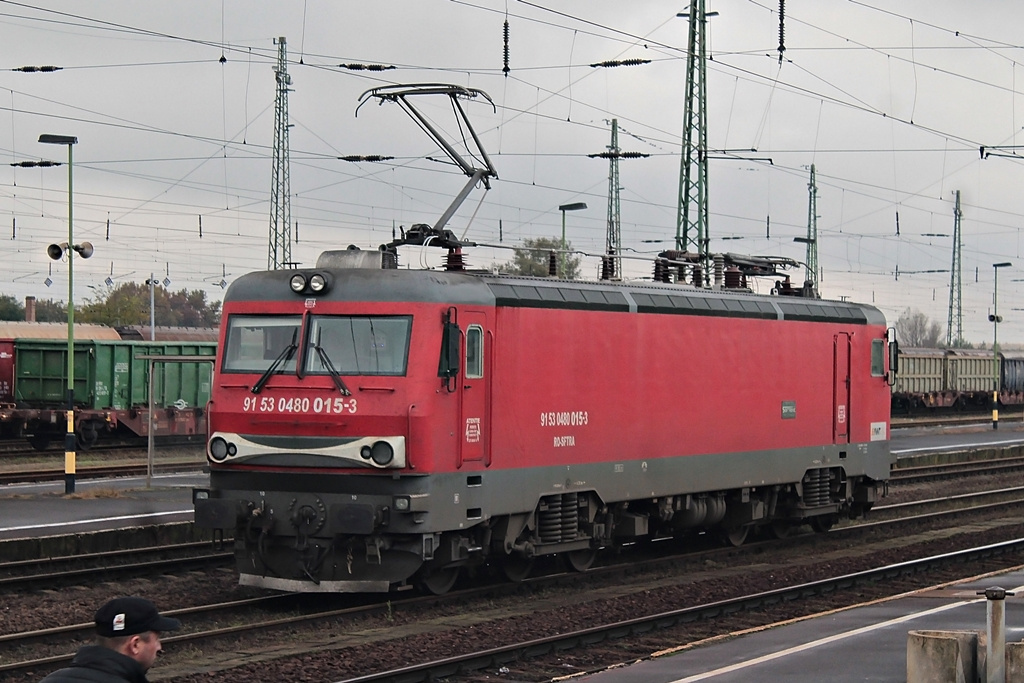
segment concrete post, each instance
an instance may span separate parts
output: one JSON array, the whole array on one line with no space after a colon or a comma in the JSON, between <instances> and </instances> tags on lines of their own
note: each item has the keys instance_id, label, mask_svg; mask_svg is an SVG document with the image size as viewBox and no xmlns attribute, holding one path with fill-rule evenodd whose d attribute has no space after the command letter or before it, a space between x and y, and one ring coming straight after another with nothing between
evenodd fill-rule
<instances>
[{"instance_id":1,"label":"concrete post","mask_svg":"<svg viewBox=\"0 0 1024 683\"><path fill-rule=\"evenodd\" d=\"M986 650L986 683L1006 683L1005 670L1005 598L1014 594L1000 587L992 587L977 593L985 596L987 600L987 620L988 626Z\"/></svg>"}]
</instances>

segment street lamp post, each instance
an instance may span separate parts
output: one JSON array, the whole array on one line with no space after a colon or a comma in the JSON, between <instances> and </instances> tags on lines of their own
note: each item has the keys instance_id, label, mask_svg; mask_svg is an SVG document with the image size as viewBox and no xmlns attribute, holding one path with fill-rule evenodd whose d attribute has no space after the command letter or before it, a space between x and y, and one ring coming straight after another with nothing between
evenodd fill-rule
<instances>
[{"instance_id":1,"label":"street lamp post","mask_svg":"<svg viewBox=\"0 0 1024 683\"><path fill-rule=\"evenodd\" d=\"M74 244L73 217L73 145L79 141L76 136L41 134L38 141L44 144L66 145L68 149L68 238L66 245L50 245L47 251L52 259L60 259L66 249L68 261L68 291L67 330L68 338L67 361L67 429L65 439L65 493L70 494L75 492L76 456L76 443L74 417L74 305L73 252L77 251L85 258L89 258L93 253L92 245L87 242L80 245Z\"/></svg>"},{"instance_id":2,"label":"street lamp post","mask_svg":"<svg viewBox=\"0 0 1024 683\"><path fill-rule=\"evenodd\" d=\"M565 215L567 211L583 210L588 208L586 203L582 202L563 204L558 207L562 214L562 225L560 263L560 271L559 275L564 278L566 275L566 251L567 247L566 236L566 220Z\"/></svg>"},{"instance_id":3,"label":"street lamp post","mask_svg":"<svg viewBox=\"0 0 1024 683\"><path fill-rule=\"evenodd\" d=\"M997 338L998 324L1003 320L998 314L998 269L1011 266L1011 262L1001 262L993 264L994 274L993 313L989 315L989 319L993 324L993 364L992 368L993 374L992 420L992 426L994 430L998 429L998 406L999 392L998 361L998 343Z\"/></svg>"}]
</instances>

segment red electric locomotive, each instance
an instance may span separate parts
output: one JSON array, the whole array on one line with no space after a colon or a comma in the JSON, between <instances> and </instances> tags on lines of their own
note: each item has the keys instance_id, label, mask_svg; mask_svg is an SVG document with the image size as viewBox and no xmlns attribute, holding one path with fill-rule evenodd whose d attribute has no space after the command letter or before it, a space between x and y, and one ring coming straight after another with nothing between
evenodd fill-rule
<instances>
[{"instance_id":1,"label":"red electric locomotive","mask_svg":"<svg viewBox=\"0 0 1024 683\"><path fill-rule=\"evenodd\" d=\"M803 523L824 531L841 518L861 515L884 493L892 460L889 448L890 358L885 320L876 308L860 304L665 283L586 282L469 272L461 267L459 244L449 232L414 226L420 242L448 246L452 257L446 270L398 270L392 250L325 252L315 268L252 273L232 283L224 299L220 352L209 411L210 488L194 492L197 526L233 532L241 584L299 591L384 591L410 582L443 593L464 567L490 563L514 578L524 576L535 557L558 554L579 571L588 568L599 548L646 538L708 529L739 545L753 527L768 527L780 534Z\"/></svg>"}]
</instances>

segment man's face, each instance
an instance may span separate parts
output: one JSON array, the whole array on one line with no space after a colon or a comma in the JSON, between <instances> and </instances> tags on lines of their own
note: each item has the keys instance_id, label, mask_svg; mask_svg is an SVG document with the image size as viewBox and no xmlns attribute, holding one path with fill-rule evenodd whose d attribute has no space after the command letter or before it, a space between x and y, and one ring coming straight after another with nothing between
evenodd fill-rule
<instances>
[{"instance_id":1,"label":"man's face","mask_svg":"<svg viewBox=\"0 0 1024 683\"><path fill-rule=\"evenodd\" d=\"M131 656L142 665L143 669L148 671L155 663L158 654L162 649L159 633L150 631L133 637L131 644Z\"/></svg>"}]
</instances>

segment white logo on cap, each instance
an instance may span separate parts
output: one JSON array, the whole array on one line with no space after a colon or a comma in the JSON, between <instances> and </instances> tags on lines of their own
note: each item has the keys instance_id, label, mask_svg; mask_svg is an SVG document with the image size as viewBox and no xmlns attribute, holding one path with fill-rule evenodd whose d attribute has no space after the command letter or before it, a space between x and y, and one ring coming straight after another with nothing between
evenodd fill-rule
<instances>
[{"instance_id":1,"label":"white logo on cap","mask_svg":"<svg viewBox=\"0 0 1024 683\"><path fill-rule=\"evenodd\" d=\"M124 612L119 614L115 615L113 622L113 631L121 631L125 629L125 624L126 618Z\"/></svg>"}]
</instances>

